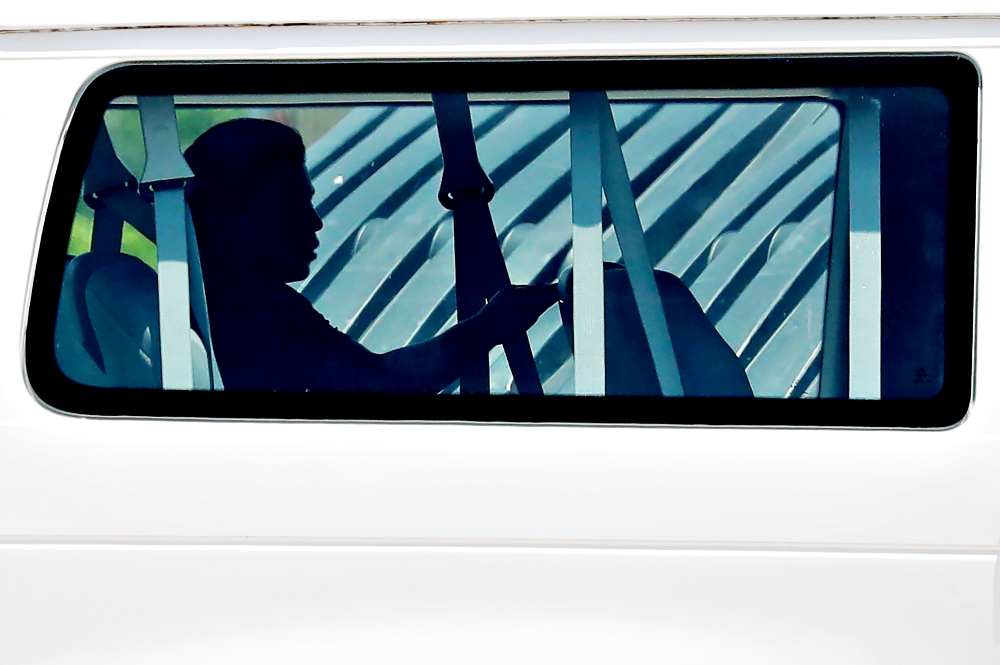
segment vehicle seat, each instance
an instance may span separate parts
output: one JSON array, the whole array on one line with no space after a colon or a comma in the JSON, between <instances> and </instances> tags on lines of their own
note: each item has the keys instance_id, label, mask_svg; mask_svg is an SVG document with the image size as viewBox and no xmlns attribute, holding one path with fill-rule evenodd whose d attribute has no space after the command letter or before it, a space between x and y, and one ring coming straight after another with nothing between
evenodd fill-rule
<instances>
[{"instance_id":1,"label":"vehicle seat","mask_svg":"<svg viewBox=\"0 0 1000 665\"><path fill-rule=\"evenodd\" d=\"M56 362L68 378L85 385L121 388L156 388L161 386L157 286L156 273L142 261L130 255L86 253L71 260L66 267L57 312L55 339ZM209 389L208 357L200 337L192 330L190 334L195 389Z\"/></svg>"},{"instance_id":2,"label":"vehicle seat","mask_svg":"<svg viewBox=\"0 0 1000 665\"><path fill-rule=\"evenodd\" d=\"M655 276L685 396L704 397L753 397L752 388L740 361L712 324L694 297L680 279L668 272L654 271ZM605 321L606 395L661 395L649 347L626 271L622 265L606 263L604 267L605 297ZM564 327L572 345L572 272L568 271L560 281L561 304L560 308Z\"/></svg>"}]
</instances>

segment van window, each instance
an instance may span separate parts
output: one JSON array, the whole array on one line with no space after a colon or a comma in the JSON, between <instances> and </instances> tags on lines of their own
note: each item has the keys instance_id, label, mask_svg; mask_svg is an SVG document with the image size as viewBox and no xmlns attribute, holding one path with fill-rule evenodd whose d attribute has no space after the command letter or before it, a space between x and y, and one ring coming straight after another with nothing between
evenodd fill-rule
<instances>
[{"instance_id":1,"label":"van window","mask_svg":"<svg viewBox=\"0 0 1000 665\"><path fill-rule=\"evenodd\" d=\"M962 58L805 59L785 71L764 60L555 62L525 81L512 77L533 63L477 63L485 75L461 89L433 87L440 74L469 78L469 63L371 63L385 90L288 89L296 65L188 65L114 68L90 85L73 117L45 225L29 326L28 372L35 392L58 408L77 413L229 417L353 417L535 421L945 425L958 420L968 407L971 362L971 273L948 259L973 257L976 136L957 120L975 122L976 71ZM695 87L650 87L670 71ZM610 74L617 87L593 88L578 83ZM358 65L331 62L312 71L332 75ZM768 87L732 84L765 78Z\"/></svg>"}]
</instances>

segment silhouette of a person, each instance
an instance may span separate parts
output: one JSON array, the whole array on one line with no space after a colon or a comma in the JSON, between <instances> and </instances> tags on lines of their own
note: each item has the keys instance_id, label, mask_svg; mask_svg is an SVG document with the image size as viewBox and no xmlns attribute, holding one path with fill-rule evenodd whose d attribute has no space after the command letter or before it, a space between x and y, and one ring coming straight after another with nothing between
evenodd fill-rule
<instances>
[{"instance_id":1,"label":"silhouette of a person","mask_svg":"<svg viewBox=\"0 0 1000 665\"><path fill-rule=\"evenodd\" d=\"M418 393L437 393L455 380L469 361L526 329L559 298L556 286L512 286L501 291L476 315L428 341L381 354L373 353L333 327L290 283L307 277L323 222L311 205L313 190L305 169L303 140L295 130L274 121L243 118L219 124L203 133L184 154L197 180L188 198L200 249L215 351L225 388L264 391L348 391Z\"/></svg>"}]
</instances>

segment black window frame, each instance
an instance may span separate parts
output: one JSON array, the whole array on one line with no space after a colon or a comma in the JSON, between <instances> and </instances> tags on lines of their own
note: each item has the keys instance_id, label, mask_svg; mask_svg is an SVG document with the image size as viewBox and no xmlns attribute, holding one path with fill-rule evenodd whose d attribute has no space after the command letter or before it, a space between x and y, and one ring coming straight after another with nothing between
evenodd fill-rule
<instances>
[{"instance_id":1,"label":"black window frame","mask_svg":"<svg viewBox=\"0 0 1000 665\"><path fill-rule=\"evenodd\" d=\"M962 422L972 405L973 373L980 73L972 59L959 53L917 54L826 54L757 56L326 61L230 61L121 63L98 74L84 87L72 112L52 184L39 243L24 339L24 361L28 385L41 404L62 413L86 416L229 420L440 421L515 423L624 424L821 427L947 428ZM839 399L605 397L505 395L403 395L178 391L89 387L71 381L57 367L52 340L66 249L84 171L105 107L118 96L162 94L399 93L419 91L506 92L579 89L676 89L697 91L880 87L930 86L943 92L949 103L949 137L945 273L944 377L940 394L930 399L849 400Z\"/></svg>"}]
</instances>

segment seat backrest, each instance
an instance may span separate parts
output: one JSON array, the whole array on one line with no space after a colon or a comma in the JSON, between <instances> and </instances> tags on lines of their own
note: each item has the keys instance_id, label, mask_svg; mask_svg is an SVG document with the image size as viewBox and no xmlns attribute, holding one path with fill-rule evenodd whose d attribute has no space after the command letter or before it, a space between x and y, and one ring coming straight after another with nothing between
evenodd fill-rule
<instances>
[{"instance_id":1,"label":"seat backrest","mask_svg":"<svg viewBox=\"0 0 1000 665\"><path fill-rule=\"evenodd\" d=\"M75 381L86 385L101 386L107 385L103 359L97 339L88 315L85 294L86 285L94 271L113 258L112 254L97 254L88 252L69 260L65 269L57 312L55 335L55 353L57 364L66 376Z\"/></svg>"},{"instance_id":2,"label":"seat backrest","mask_svg":"<svg viewBox=\"0 0 1000 665\"><path fill-rule=\"evenodd\" d=\"M160 353L156 273L138 258L122 254L102 255L87 253L70 260L65 273L57 315L55 336L56 358L59 367L70 379L87 385L123 388L156 388L161 386ZM195 389L209 389L207 353L199 336L192 329L190 333Z\"/></svg>"},{"instance_id":3,"label":"seat backrest","mask_svg":"<svg viewBox=\"0 0 1000 665\"><path fill-rule=\"evenodd\" d=\"M653 271L659 292L685 396L704 397L753 397L752 388L737 356L717 331L694 297L680 279L667 272ZM604 272L605 290L605 345L606 395L660 395L660 390L652 357L626 271L623 266L606 263ZM560 279L561 311L564 327L572 344L572 272L568 273Z\"/></svg>"}]
</instances>

